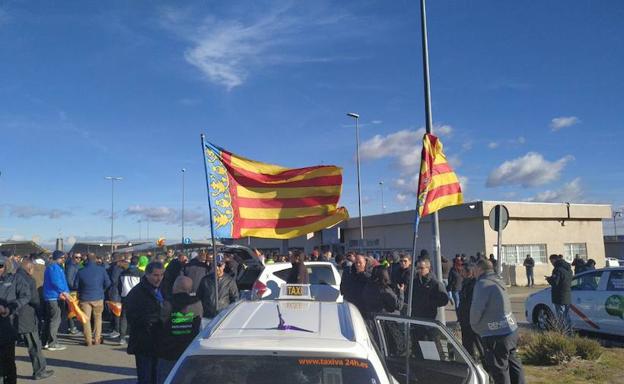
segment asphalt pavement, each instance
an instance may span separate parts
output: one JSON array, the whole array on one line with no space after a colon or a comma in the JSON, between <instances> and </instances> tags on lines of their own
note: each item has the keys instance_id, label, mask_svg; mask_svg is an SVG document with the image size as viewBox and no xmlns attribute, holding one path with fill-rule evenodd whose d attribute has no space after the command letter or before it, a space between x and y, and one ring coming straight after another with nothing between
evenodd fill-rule
<instances>
[{"instance_id":1,"label":"asphalt pavement","mask_svg":"<svg viewBox=\"0 0 624 384\"><path fill-rule=\"evenodd\" d=\"M55 371L55 375L47 379L37 382L44 384L81 384L94 383L127 384L136 383L134 356L126 354L126 346L114 345L109 339L102 345L86 347L81 336L61 335L61 342L67 346L67 350L59 351L44 351L48 366ZM524 312L524 301L529 294L545 287L528 288L524 287L511 287L509 291L513 311L520 323L526 323ZM16 351L18 375L18 382L34 382L31 378L32 370L26 347L17 347ZM448 305L446 313L448 323L454 322L456 318L452 305Z\"/></svg>"}]
</instances>

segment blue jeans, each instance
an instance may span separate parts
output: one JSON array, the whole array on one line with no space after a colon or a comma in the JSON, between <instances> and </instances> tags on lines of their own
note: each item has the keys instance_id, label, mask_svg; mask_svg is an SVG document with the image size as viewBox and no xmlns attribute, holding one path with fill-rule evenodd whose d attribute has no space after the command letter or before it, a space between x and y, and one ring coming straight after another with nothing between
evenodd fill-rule
<instances>
[{"instance_id":1,"label":"blue jeans","mask_svg":"<svg viewBox=\"0 0 624 384\"><path fill-rule=\"evenodd\" d=\"M453 302L456 311L457 311L459 307L460 299L459 291L450 291L449 293Z\"/></svg>"},{"instance_id":2,"label":"blue jeans","mask_svg":"<svg viewBox=\"0 0 624 384\"><path fill-rule=\"evenodd\" d=\"M534 275L533 270L528 270L526 271L527 281L527 285L530 287L534 286Z\"/></svg>"},{"instance_id":3,"label":"blue jeans","mask_svg":"<svg viewBox=\"0 0 624 384\"><path fill-rule=\"evenodd\" d=\"M135 355L138 384L157 384L157 374L158 358L156 357L141 355Z\"/></svg>"},{"instance_id":4,"label":"blue jeans","mask_svg":"<svg viewBox=\"0 0 624 384\"><path fill-rule=\"evenodd\" d=\"M571 328L571 321L569 312L570 306L571 305L568 305L554 304L555 307L557 320L562 327L563 327L566 332L570 332Z\"/></svg>"}]
</instances>

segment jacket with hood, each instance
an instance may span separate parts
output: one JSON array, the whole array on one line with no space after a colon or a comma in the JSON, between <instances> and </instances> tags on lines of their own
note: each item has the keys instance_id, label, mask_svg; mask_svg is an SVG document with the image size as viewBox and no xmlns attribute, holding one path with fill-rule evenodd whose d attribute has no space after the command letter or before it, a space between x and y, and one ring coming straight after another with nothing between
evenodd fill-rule
<instances>
[{"instance_id":1,"label":"jacket with hood","mask_svg":"<svg viewBox=\"0 0 624 384\"><path fill-rule=\"evenodd\" d=\"M551 286L551 298L553 304L563 305L567 305L571 304L571 283L573 276L571 266L564 259L560 259L555 262L551 276L546 279Z\"/></svg>"},{"instance_id":2,"label":"jacket with hood","mask_svg":"<svg viewBox=\"0 0 624 384\"><path fill-rule=\"evenodd\" d=\"M122 300L127 297L130 291L140 282L142 277L144 273L140 271L136 265L130 264L129 267L120 274L118 287L120 296L121 296Z\"/></svg>"},{"instance_id":3,"label":"jacket with hood","mask_svg":"<svg viewBox=\"0 0 624 384\"><path fill-rule=\"evenodd\" d=\"M161 319L162 325L161 334L158 340L158 357L166 360L173 361L177 360L199 332L200 328L203 309L200 299L196 296L192 296L187 293L174 293L170 300L166 300L161 311Z\"/></svg>"},{"instance_id":4,"label":"jacket with hood","mask_svg":"<svg viewBox=\"0 0 624 384\"><path fill-rule=\"evenodd\" d=\"M183 270L183 274L191 279L193 282L192 292L197 292L201 279L210 273L210 267L207 263L199 261L198 257L191 259L189 263L184 266Z\"/></svg>"},{"instance_id":5,"label":"jacket with hood","mask_svg":"<svg viewBox=\"0 0 624 384\"><path fill-rule=\"evenodd\" d=\"M122 266L121 262L114 262L107 272L109 276L111 284L107 291L107 300L114 302L121 302L120 287L119 288L120 281L120 277L124 269Z\"/></svg>"},{"instance_id":6,"label":"jacket with hood","mask_svg":"<svg viewBox=\"0 0 624 384\"><path fill-rule=\"evenodd\" d=\"M49 301L58 300L61 293L69 293L69 289L63 268L55 261L46 268L44 275L43 294L44 300Z\"/></svg>"},{"instance_id":7,"label":"jacket with hood","mask_svg":"<svg viewBox=\"0 0 624 384\"><path fill-rule=\"evenodd\" d=\"M495 272L490 271L481 275L477 280L474 288L473 297L470 310L470 324L475 333L481 337L502 336L508 335L516 331L518 327L515 317L513 315L510 301L504 285Z\"/></svg>"},{"instance_id":8,"label":"jacket with hood","mask_svg":"<svg viewBox=\"0 0 624 384\"><path fill-rule=\"evenodd\" d=\"M214 273L211 273L202 279L198 288L197 295L201 300L203 308L203 317L209 318L213 318L222 310L231 304L238 300L239 294L237 286L233 278L225 272L222 277L218 279L218 306L215 308L215 290Z\"/></svg>"}]
</instances>

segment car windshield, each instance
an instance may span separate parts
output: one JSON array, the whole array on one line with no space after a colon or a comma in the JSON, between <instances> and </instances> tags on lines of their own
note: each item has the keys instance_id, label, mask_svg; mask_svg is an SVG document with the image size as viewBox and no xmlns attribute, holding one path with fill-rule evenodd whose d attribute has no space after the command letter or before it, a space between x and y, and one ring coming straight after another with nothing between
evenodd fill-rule
<instances>
[{"instance_id":1,"label":"car windshield","mask_svg":"<svg viewBox=\"0 0 624 384\"><path fill-rule=\"evenodd\" d=\"M364 383L377 384L379 381L371 365L367 360L346 358L274 356L190 356L184 360L171 383L178 384L212 383L217 384L321 384Z\"/></svg>"}]
</instances>

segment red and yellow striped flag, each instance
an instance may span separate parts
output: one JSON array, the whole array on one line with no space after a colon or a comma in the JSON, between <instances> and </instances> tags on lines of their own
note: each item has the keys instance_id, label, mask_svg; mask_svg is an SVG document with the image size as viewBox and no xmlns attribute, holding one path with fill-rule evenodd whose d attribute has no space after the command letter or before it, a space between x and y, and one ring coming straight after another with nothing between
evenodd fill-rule
<instances>
[{"instance_id":1,"label":"red and yellow striped flag","mask_svg":"<svg viewBox=\"0 0 624 384\"><path fill-rule=\"evenodd\" d=\"M337 207L342 187L342 169L335 166L317 166L295 169L291 169L247 159L227 151L215 145L205 142L204 147L212 210L211 215L213 221L216 238L237 238L250 236L263 238L290 239L333 226L348 218L348 211L342 207Z\"/></svg>"},{"instance_id":2,"label":"red and yellow striped flag","mask_svg":"<svg viewBox=\"0 0 624 384\"><path fill-rule=\"evenodd\" d=\"M421 156L421 164L418 187L417 220L421 217L425 216L445 207L455 205L463 204L463 196L458 178L448 163L443 152L443 147L441 142L436 136L426 133L423 138L423 144Z\"/></svg>"}]
</instances>

